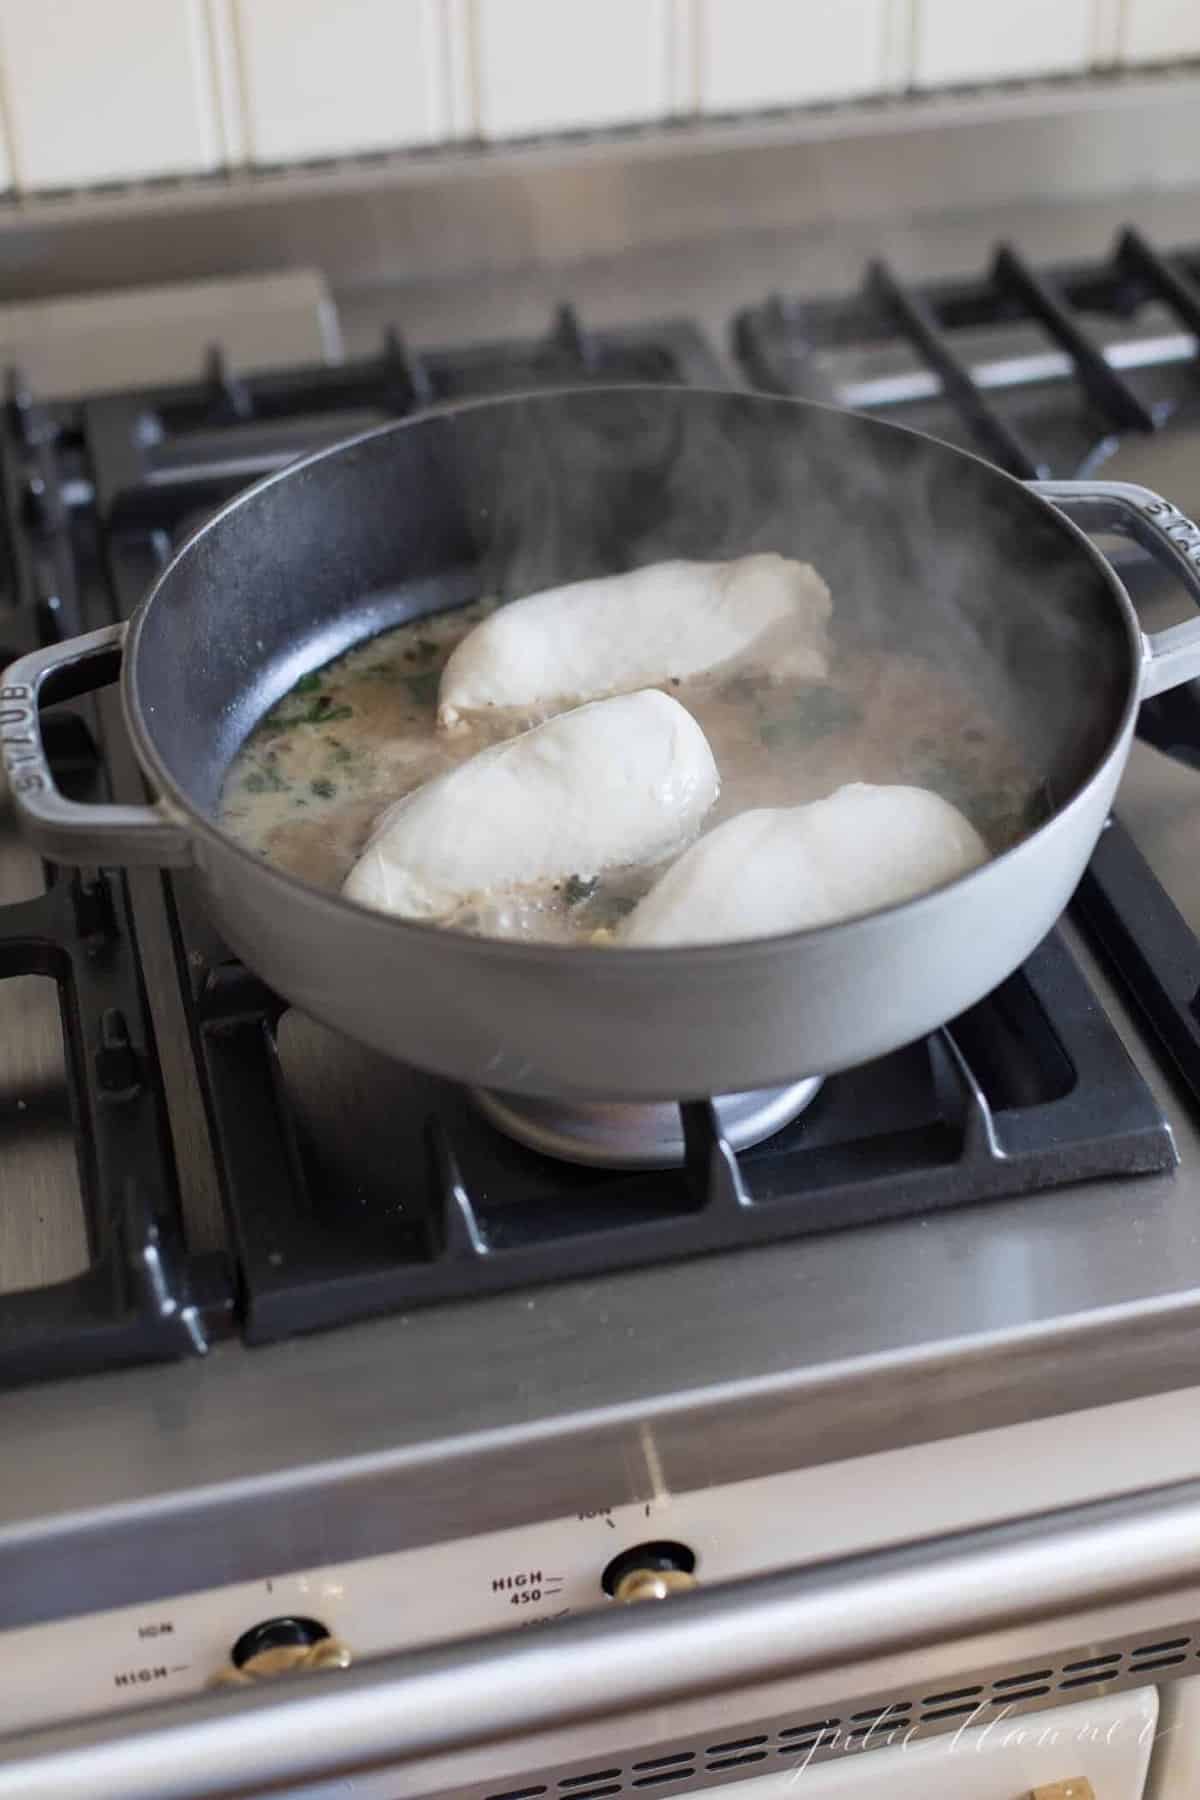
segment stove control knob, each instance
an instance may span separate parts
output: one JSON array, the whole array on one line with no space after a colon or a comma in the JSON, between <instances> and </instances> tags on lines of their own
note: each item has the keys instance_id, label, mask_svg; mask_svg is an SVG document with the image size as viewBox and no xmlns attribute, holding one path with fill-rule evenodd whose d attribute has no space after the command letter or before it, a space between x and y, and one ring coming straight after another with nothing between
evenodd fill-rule
<instances>
[{"instance_id":1,"label":"stove control knob","mask_svg":"<svg viewBox=\"0 0 1200 1800\"><path fill-rule=\"evenodd\" d=\"M639 1545L621 1553L610 1562L602 1575L602 1585L606 1593L621 1603L664 1600L696 1586L696 1555L684 1545L670 1542L653 1542Z\"/></svg>"},{"instance_id":2,"label":"stove control knob","mask_svg":"<svg viewBox=\"0 0 1200 1800\"><path fill-rule=\"evenodd\" d=\"M614 1591L614 1598L623 1603L664 1600L677 1593L696 1587L695 1574L681 1570L660 1570L638 1568L631 1570L622 1577Z\"/></svg>"},{"instance_id":3,"label":"stove control knob","mask_svg":"<svg viewBox=\"0 0 1200 1800\"><path fill-rule=\"evenodd\" d=\"M352 1660L350 1650L318 1621L295 1616L284 1616L265 1621L245 1631L233 1646L229 1660L214 1678L214 1684L220 1686L245 1686L286 1674L348 1667Z\"/></svg>"}]
</instances>

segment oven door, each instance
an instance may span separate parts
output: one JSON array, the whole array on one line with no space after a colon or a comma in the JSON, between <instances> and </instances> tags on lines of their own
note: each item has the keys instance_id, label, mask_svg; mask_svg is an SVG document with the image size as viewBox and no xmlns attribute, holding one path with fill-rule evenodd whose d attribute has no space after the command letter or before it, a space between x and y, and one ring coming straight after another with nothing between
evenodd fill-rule
<instances>
[{"instance_id":1,"label":"oven door","mask_svg":"<svg viewBox=\"0 0 1200 1800\"><path fill-rule=\"evenodd\" d=\"M1193 1673L1200 1657L1200 1482L1190 1482L943 1538L528 1630L490 1636L7 1739L0 1747L0 1800L412 1800L445 1795L461 1800L644 1800L732 1785L767 1800L802 1781L801 1793L903 1796L903 1800L1092 1800L1129 1800L1140 1792L1155 1731L1155 1684Z\"/></svg>"}]
</instances>

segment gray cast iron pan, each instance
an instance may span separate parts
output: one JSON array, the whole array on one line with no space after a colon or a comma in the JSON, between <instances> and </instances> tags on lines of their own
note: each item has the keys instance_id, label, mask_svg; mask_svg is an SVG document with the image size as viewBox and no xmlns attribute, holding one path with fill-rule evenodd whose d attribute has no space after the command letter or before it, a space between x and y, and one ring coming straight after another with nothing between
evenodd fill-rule
<instances>
[{"instance_id":1,"label":"gray cast iron pan","mask_svg":"<svg viewBox=\"0 0 1200 1800\"><path fill-rule=\"evenodd\" d=\"M1022 484L970 455L886 423L780 398L665 388L596 388L485 402L424 414L315 455L250 489L203 526L164 572L131 621L22 659L3 678L0 730L13 796L27 837L49 858L78 863L193 865L218 928L245 962L297 1007L396 1057L487 1088L573 1099L661 1100L759 1088L857 1063L922 1035L988 993L1026 957L1064 908L1101 830L1126 759L1140 699L1200 674L1200 618L1148 638L1116 573L1085 532L1118 532L1138 540L1200 601L1200 532L1164 500L1119 484ZM1011 733L1039 774L1045 814L1011 849L944 889L871 916L792 936L710 947L634 951L487 941L376 915L287 875L241 847L215 821L224 774L249 729L299 676L381 628L488 591L520 593L670 556L721 557L766 547L813 562L833 589L838 627L865 643L946 658ZM142 807L77 805L58 793L40 745L38 706L112 679L119 662L126 722L155 801Z\"/></svg>"}]
</instances>

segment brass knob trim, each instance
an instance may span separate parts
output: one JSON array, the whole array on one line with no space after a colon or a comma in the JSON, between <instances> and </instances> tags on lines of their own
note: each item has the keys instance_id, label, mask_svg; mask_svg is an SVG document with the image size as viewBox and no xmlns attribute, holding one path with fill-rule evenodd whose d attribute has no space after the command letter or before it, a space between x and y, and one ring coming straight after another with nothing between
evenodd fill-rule
<instances>
[{"instance_id":1,"label":"brass knob trim","mask_svg":"<svg viewBox=\"0 0 1200 1800\"><path fill-rule=\"evenodd\" d=\"M614 1556L602 1572L600 1584L604 1593L617 1601L626 1603L664 1599L695 1586L696 1553L686 1544L663 1539L631 1545Z\"/></svg>"},{"instance_id":2,"label":"brass knob trim","mask_svg":"<svg viewBox=\"0 0 1200 1800\"><path fill-rule=\"evenodd\" d=\"M346 1645L334 1637L326 1637L310 1645L290 1644L267 1648L248 1658L239 1666L230 1661L219 1670L213 1679L213 1686L252 1686L258 1682L290 1674L349 1667L352 1662L352 1653Z\"/></svg>"},{"instance_id":3,"label":"brass knob trim","mask_svg":"<svg viewBox=\"0 0 1200 1800\"><path fill-rule=\"evenodd\" d=\"M614 1591L614 1598L623 1604L665 1600L675 1594L693 1589L696 1585L695 1575L681 1569L668 1569L634 1568L622 1576Z\"/></svg>"}]
</instances>

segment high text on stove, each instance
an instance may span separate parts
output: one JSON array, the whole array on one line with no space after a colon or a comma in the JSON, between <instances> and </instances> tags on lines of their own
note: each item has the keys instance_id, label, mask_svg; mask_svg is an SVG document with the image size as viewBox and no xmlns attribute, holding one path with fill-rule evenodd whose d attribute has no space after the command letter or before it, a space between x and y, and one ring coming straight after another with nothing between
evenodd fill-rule
<instances>
[{"instance_id":1,"label":"high text on stove","mask_svg":"<svg viewBox=\"0 0 1200 1800\"><path fill-rule=\"evenodd\" d=\"M561 1591L563 1580L562 1575L546 1575L540 1568L494 1577L491 1583L493 1593L506 1596L510 1604L517 1607L536 1603Z\"/></svg>"},{"instance_id":2,"label":"high text on stove","mask_svg":"<svg viewBox=\"0 0 1200 1800\"><path fill-rule=\"evenodd\" d=\"M113 1677L114 1686L118 1688L131 1688L148 1685L161 1680L167 1679L172 1671L167 1665L154 1664L115 1673Z\"/></svg>"}]
</instances>

